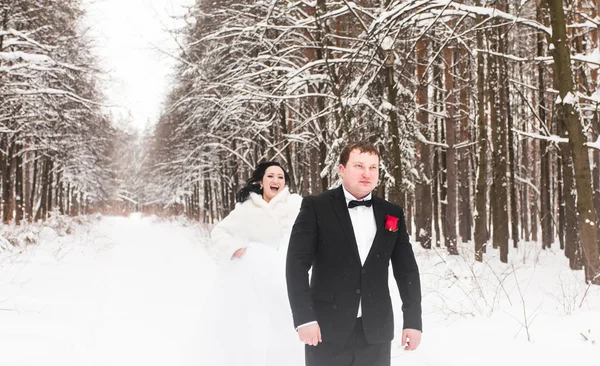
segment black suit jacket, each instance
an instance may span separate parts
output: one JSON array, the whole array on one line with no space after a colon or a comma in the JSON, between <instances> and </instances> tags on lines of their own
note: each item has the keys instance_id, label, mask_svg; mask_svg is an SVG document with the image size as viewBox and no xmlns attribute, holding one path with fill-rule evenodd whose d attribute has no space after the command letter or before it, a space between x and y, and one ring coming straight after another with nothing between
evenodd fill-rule
<instances>
[{"instance_id":1,"label":"black suit jacket","mask_svg":"<svg viewBox=\"0 0 600 366\"><path fill-rule=\"evenodd\" d=\"M355 324L360 299L362 299L362 318L365 335L368 342L373 344L391 341L394 336L394 320L388 284L388 269L391 260L394 276L401 296L404 321L403 328L422 330L420 281L418 268L406 228L403 210L381 198L373 197L373 207L377 228L376 235L366 261L362 266L342 186L314 196L307 196L303 200L299 214L293 227L286 260L286 274L288 294L296 327L309 322L317 320L320 326L323 342L343 343L349 338ZM385 229L386 215L398 217L398 231L394 232ZM312 274L310 282L308 272L312 267Z\"/></svg>"}]
</instances>

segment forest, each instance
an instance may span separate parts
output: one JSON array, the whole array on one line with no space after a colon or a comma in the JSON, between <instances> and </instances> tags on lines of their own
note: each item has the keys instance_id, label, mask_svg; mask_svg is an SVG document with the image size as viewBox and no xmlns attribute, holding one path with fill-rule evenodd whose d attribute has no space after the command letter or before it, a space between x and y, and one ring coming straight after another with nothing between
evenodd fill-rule
<instances>
[{"instance_id":1,"label":"forest","mask_svg":"<svg viewBox=\"0 0 600 366\"><path fill-rule=\"evenodd\" d=\"M0 0L0 143L3 223L43 219L53 211L71 215L94 212L115 213L132 209L163 215L184 215L209 225L221 219L235 206L235 195L258 161L279 160L291 175L290 189L304 196L338 186L337 159L345 143L362 139L374 143L381 152L380 183L375 193L405 208L410 232L422 248L443 247L451 254L458 254L458 243L472 243L472 255L481 262L489 250L499 250L501 262L507 262L510 249L530 244L563 249L572 269L583 269L586 282L600 284L600 247L597 217L600 213L600 86L597 73L600 66L600 0L489 1L311 0L197 0L185 17L185 25L177 34L181 41L172 83L161 117L149 135L139 136L116 128L102 108L101 75L79 20L83 14L78 0Z\"/></svg>"}]
</instances>

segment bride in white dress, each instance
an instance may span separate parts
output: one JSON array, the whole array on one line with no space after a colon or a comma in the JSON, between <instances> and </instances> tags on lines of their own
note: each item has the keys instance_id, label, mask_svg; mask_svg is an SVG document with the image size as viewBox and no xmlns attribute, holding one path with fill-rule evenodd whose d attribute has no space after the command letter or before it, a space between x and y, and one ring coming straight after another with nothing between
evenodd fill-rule
<instances>
[{"instance_id":1,"label":"bride in white dress","mask_svg":"<svg viewBox=\"0 0 600 366\"><path fill-rule=\"evenodd\" d=\"M294 329L285 283L285 259L290 232L299 210L302 198L298 195L290 193L287 184L290 178L277 162L260 163L245 186L236 196L238 202L234 210L212 229L209 250L219 261L216 283L212 292L208 294L205 306L202 310L203 318L201 324L203 337L199 348L203 359L202 366L304 366L304 345L300 342Z\"/></svg>"}]
</instances>

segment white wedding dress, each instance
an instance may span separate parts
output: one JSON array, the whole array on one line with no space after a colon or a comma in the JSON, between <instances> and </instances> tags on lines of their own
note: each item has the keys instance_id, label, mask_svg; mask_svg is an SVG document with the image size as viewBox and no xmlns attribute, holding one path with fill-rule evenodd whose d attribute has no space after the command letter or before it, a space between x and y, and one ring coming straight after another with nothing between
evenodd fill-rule
<instances>
[{"instance_id":1,"label":"white wedding dress","mask_svg":"<svg viewBox=\"0 0 600 366\"><path fill-rule=\"evenodd\" d=\"M209 293L204 307L201 312L203 318L200 323L202 337L199 346L203 366L304 366L304 346L299 340L294 327L286 290L285 267L286 245L280 245L279 249L256 242L249 242L244 257L223 261L219 266L214 288Z\"/></svg>"}]
</instances>

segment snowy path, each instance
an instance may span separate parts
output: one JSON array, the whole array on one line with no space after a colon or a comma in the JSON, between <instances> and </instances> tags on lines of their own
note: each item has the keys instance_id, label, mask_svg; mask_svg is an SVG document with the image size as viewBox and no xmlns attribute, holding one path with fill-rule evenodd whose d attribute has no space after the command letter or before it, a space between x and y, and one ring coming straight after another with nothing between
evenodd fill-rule
<instances>
[{"instance_id":1,"label":"snowy path","mask_svg":"<svg viewBox=\"0 0 600 366\"><path fill-rule=\"evenodd\" d=\"M49 228L42 229L40 244L30 246L21 254L0 253L0 366L134 366L138 365L215 366L197 354L197 336L203 327L198 321L203 299L214 280L215 266L202 247L206 234L194 227L133 216L129 218L104 218L89 226L80 226L73 235L59 236ZM600 288L595 286L588 289L581 279L582 273L568 270L564 256L559 250L541 252L537 243L521 243L521 250L511 252L511 265L500 264L494 253L488 254L487 263L474 263L467 247L461 248L466 254L449 258L443 250L426 251L414 245L422 276L425 332L422 345L417 352L404 352L394 341L392 366L476 366L483 362L488 366L539 364L594 364L600 357ZM400 317L398 295L392 289L398 324ZM530 341L521 324L526 318L529 324Z\"/></svg>"},{"instance_id":2,"label":"snowy path","mask_svg":"<svg viewBox=\"0 0 600 366\"><path fill-rule=\"evenodd\" d=\"M209 286L214 265L201 249L199 232L189 228L173 227L177 224L157 223L151 219L127 218L105 218L88 232L70 236L45 238L44 245L29 247L28 252L16 257L3 258L4 263L0 269L0 365L99 365L188 365L192 362L188 354L196 325L194 321L202 302L202 289Z\"/></svg>"}]
</instances>

